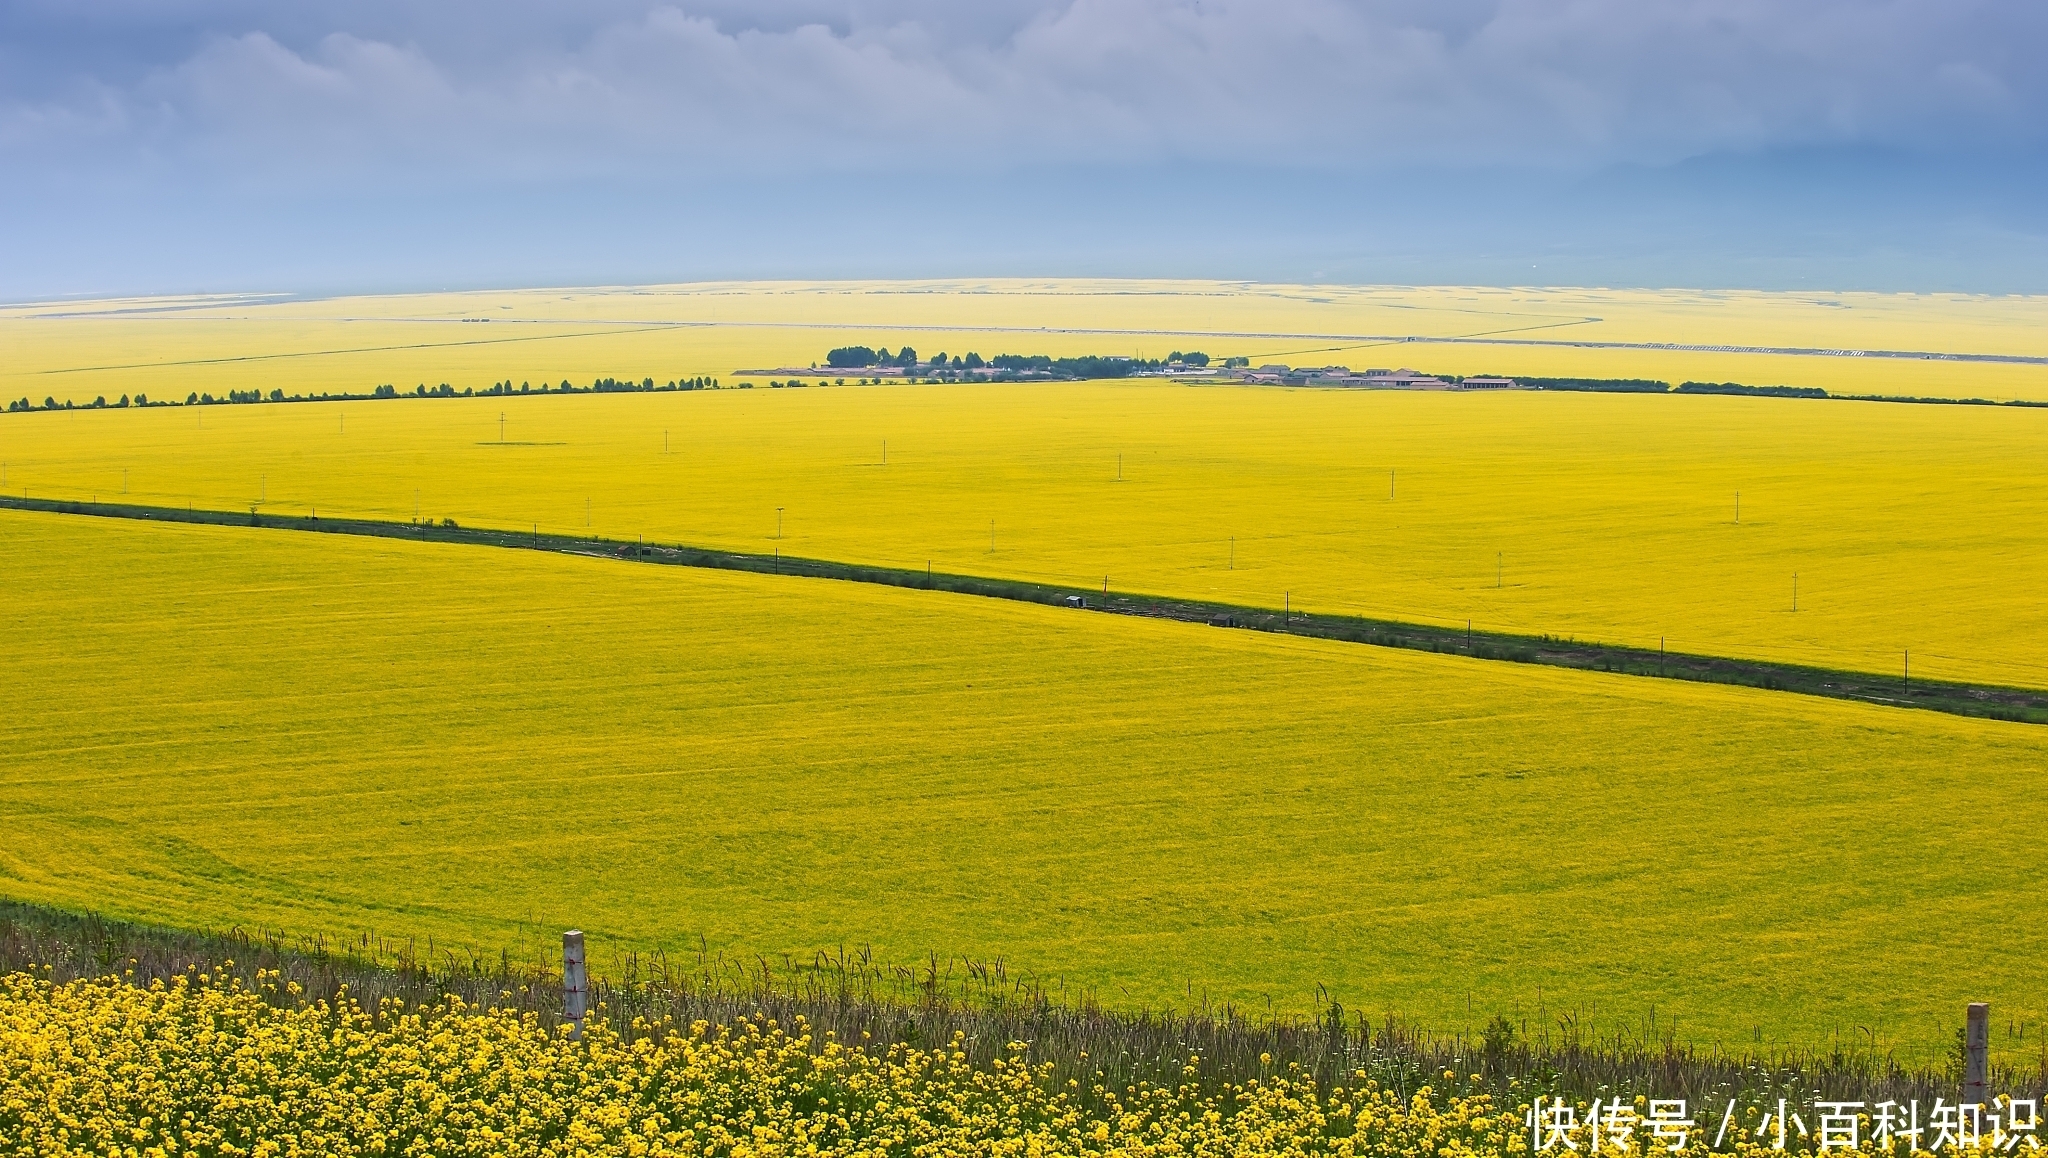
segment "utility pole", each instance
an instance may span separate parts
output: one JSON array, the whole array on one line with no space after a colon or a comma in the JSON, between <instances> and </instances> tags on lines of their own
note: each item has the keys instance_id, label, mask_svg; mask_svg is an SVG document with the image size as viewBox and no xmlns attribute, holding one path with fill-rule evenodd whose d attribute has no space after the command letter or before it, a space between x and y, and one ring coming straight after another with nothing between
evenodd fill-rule
<instances>
[{"instance_id":1,"label":"utility pole","mask_svg":"<svg viewBox=\"0 0 2048 1158\"><path fill-rule=\"evenodd\" d=\"M993 554L995 551L995 522L992 518L990 522L990 542L989 553Z\"/></svg>"},{"instance_id":2,"label":"utility pole","mask_svg":"<svg viewBox=\"0 0 2048 1158\"><path fill-rule=\"evenodd\" d=\"M1740 500L1741 498L1739 490L1735 494L1735 524L1740 525Z\"/></svg>"},{"instance_id":3,"label":"utility pole","mask_svg":"<svg viewBox=\"0 0 2048 1158\"><path fill-rule=\"evenodd\" d=\"M505 413L501 411L500 420L500 441L502 444L505 440L505 427L506 417Z\"/></svg>"},{"instance_id":4,"label":"utility pole","mask_svg":"<svg viewBox=\"0 0 2048 1158\"><path fill-rule=\"evenodd\" d=\"M1234 534L1230 539L1229 569L1234 571Z\"/></svg>"},{"instance_id":5,"label":"utility pole","mask_svg":"<svg viewBox=\"0 0 2048 1158\"><path fill-rule=\"evenodd\" d=\"M1389 495L1390 501L1394 501L1396 494L1396 488L1395 471L1390 469L1389 475L1390 483L1390 490Z\"/></svg>"},{"instance_id":6,"label":"utility pole","mask_svg":"<svg viewBox=\"0 0 2048 1158\"><path fill-rule=\"evenodd\" d=\"M775 537L778 542L782 538L783 518L784 507L779 506L776 508L777 516L776 533Z\"/></svg>"},{"instance_id":7,"label":"utility pole","mask_svg":"<svg viewBox=\"0 0 2048 1158\"><path fill-rule=\"evenodd\" d=\"M1497 578L1496 586L1499 590L1502 585L1503 563L1504 553L1497 551Z\"/></svg>"},{"instance_id":8,"label":"utility pole","mask_svg":"<svg viewBox=\"0 0 2048 1158\"><path fill-rule=\"evenodd\" d=\"M1798 609L1798 576L1795 571L1792 578L1792 611L1796 613Z\"/></svg>"}]
</instances>

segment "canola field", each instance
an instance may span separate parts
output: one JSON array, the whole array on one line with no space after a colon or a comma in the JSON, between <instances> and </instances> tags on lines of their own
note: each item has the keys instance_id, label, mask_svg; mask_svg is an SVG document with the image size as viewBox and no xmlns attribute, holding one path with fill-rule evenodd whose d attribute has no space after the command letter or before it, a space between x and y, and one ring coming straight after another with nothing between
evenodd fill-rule
<instances>
[{"instance_id":1,"label":"canola field","mask_svg":"<svg viewBox=\"0 0 2048 1158\"><path fill-rule=\"evenodd\" d=\"M1000 1070L972 1068L957 1046L872 1053L853 1043L813 1040L804 1026L686 1027L661 1042L627 1042L598 1024L583 1043L570 1043L513 1014L453 1012L428 1020L410 1014L379 1024L352 1005L279 1011L257 991L185 980L145 991L115 983L54 986L19 975L0 979L0 1098L9 1142L27 1154L215 1153L350 1158L357 1155L604 1156L975 1154L1079 1155L1141 1153L1381 1154L1428 1137L1508 1154L1519 1131L1485 1095L1408 1102L1378 1089L1324 1091L1292 1074L1219 1097L1193 1088L1108 1091L1108 1106L1095 1112L1019 1054Z\"/></svg>"},{"instance_id":2,"label":"canola field","mask_svg":"<svg viewBox=\"0 0 2048 1158\"><path fill-rule=\"evenodd\" d=\"M1656 1021L1691 1040L1752 1049L1857 1034L1916 1058L1941 1055L1965 999L1990 1000L2002 1020L2038 1025L2044 933L2030 915L2048 880L2039 779L2048 739L2039 728L1709 686L1531 668L904 590L530 553L280 532L0 512L9 597L0 607L1 891L10 897L176 925L362 933L536 953L568 926L590 931L597 965L619 949L773 955L868 945L885 961L995 957L1062 994L1136 1007L1216 1002L1303 1012L1324 992L1356 1010L1474 1031L1495 1012L1609 1028Z\"/></svg>"},{"instance_id":3,"label":"canola field","mask_svg":"<svg viewBox=\"0 0 2048 1158\"><path fill-rule=\"evenodd\" d=\"M1116 1087L1102 1080L1064 1082L1021 1041L986 1069L970 1063L962 1037L924 1049L840 1041L805 1024L641 1024L630 1041L600 1022L575 1043L511 1012L472 1012L456 1002L432 1015L295 1001L287 983L265 975L254 990L209 976L136 987L114 980L56 985L17 974L0 979L0 1093L9 1143L27 1153L242 1154L347 1158L358 1155L619 1156L838 1156L978 1154L1163 1158L1184 1155L1442 1155L1446 1158L1515 1158L1534 1152L1527 1094L1499 1098L1476 1087L1482 1075L1443 1070L1406 1095L1359 1069L1326 1086L1292 1066L1209 1090L1195 1079L1199 1057L1189 1056L1179 1082ZM1581 1101L1562 1113L1546 1098L1545 1124L1545 1149L1570 1153L1661 1153L1762 1158L1787 1152L1754 1107L1729 1123L1724 1145L1710 1108L1608 1101L1639 1116L1619 1130ZM1910 1158L1899 1136L1877 1137L1865 1113L1850 1145L1836 1121L1833 1151ZM1988 1155L2007 1151L1989 1126L1978 1145L1949 1149ZM2008 1100L1988 1109L2012 1115Z\"/></svg>"},{"instance_id":4,"label":"canola field","mask_svg":"<svg viewBox=\"0 0 2048 1158\"><path fill-rule=\"evenodd\" d=\"M2048 358L2048 297L1526 288L1302 286L1228 282L1009 280L903 282L743 283L563 288L307 299L259 294L0 305L0 400L90 400L142 393L161 400L205 392L366 393L378 383L481 388L500 380L736 378L735 371L815 364L832 347L857 342L938 352L1165 355L1183 349L1292 365L1407 366L1438 373L1640 378L1822 387L1834 393L2048 400L2048 365L1856 356L1857 350ZM1837 351L1837 355L1731 352L1723 347Z\"/></svg>"},{"instance_id":5,"label":"canola field","mask_svg":"<svg viewBox=\"0 0 2048 1158\"><path fill-rule=\"evenodd\" d=\"M1560 637L1923 678L2048 688L2048 604L2036 596L2048 547L2048 411L1753 398L1514 393L1454 395L1124 383L802 388L0 414L0 489L42 497L458 523L675 543L1030 580L1089 588Z\"/></svg>"}]
</instances>

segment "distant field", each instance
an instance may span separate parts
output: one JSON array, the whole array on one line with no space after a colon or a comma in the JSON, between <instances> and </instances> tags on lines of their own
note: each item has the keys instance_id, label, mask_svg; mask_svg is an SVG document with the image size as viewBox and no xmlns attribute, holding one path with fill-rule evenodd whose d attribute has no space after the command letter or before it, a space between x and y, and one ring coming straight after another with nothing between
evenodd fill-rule
<instances>
[{"instance_id":1,"label":"distant field","mask_svg":"<svg viewBox=\"0 0 2048 1158\"><path fill-rule=\"evenodd\" d=\"M612 947L769 954L871 944L889 961L952 954L991 959L1121 1005L1224 1000L1305 1010L1320 984L1349 1007L1465 1028L1497 1012L1630 1024L1651 1013L1687 1037L1739 1046L1870 1032L1918 1057L1942 1049L1967 997L2038 1026L2044 932L2028 915L2048 882L2039 781L2048 741L2041 729L1731 689L1545 670L850 584L644 567L558 556L283 533L0 514L9 585L0 613L1 894L173 923L356 931L532 950L572 923Z\"/></svg>"},{"instance_id":2,"label":"distant field","mask_svg":"<svg viewBox=\"0 0 2048 1158\"><path fill-rule=\"evenodd\" d=\"M1769 399L1513 394L1481 396L1100 384L718 391L647 395L408 401L0 415L0 486L17 493L211 508L435 520L673 542L1041 581L1265 606L1512 631L1903 675L1907 656L1918 676L2048 688L2048 603L2039 598L2048 531L2048 412Z\"/></svg>"},{"instance_id":3,"label":"distant field","mask_svg":"<svg viewBox=\"0 0 2048 1158\"><path fill-rule=\"evenodd\" d=\"M1409 366L1441 373L1644 378L1816 386L1838 393L2048 399L2048 366L1654 349L1607 349L1576 342L2048 356L2048 297L1525 288L1300 286L1186 281L971 280L938 282L744 283L550 289L299 300L247 295L0 305L0 401L143 393L162 399L231 391L363 392L380 383L481 388L495 381L679 378L822 361L828 348L855 341L934 352L1165 355L1177 349L1301 365Z\"/></svg>"}]
</instances>

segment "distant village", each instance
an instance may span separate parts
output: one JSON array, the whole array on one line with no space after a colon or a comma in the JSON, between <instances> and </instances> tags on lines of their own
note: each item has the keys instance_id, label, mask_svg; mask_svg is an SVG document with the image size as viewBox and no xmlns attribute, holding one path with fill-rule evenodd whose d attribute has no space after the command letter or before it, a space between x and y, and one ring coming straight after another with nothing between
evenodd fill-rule
<instances>
[{"instance_id":1,"label":"distant village","mask_svg":"<svg viewBox=\"0 0 2048 1158\"><path fill-rule=\"evenodd\" d=\"M924 382L1058 380L1149 377L1175 379L1239 381L1247 384L1338 388L1459 391L1537 388L1510 378L1491 376L1437 376L1407 368L1354 370L1345 366L1293 367L1275 362L1252 367L1246 358L1230 358L1217 362L1201 352L1174 352L1164 359L1111 356L1062 357L1004 354L985 359L976 352L953 357L941 352L924 359L910 346L896 351L858 346L831 350L824 365L734 371L736 376L788 377L793 385L806 378L823 378L845 383L850 375L857 384L888 381Z\"/></svg>"}]
</instances>

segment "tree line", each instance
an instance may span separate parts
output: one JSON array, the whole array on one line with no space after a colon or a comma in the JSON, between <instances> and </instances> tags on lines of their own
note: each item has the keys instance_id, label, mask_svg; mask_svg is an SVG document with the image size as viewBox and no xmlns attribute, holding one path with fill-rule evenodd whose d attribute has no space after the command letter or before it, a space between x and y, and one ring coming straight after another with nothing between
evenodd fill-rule
<instances>
[{"instance_id":1,"label":"tree line","mask_svg":"<svg viewBox=\"0 0 2048 1158\"><path fill-rule=\"evenodd\" d=\"M634 379L597 378L587 387L578 387L565 378L558 384L521 382L516 386L508 379L480 390L469 386L458 391L447 382L432 387L423 383L404 393L391 384L380 384L367 393L327 392L288 395L281 389L230 390L218 396L208 392L192 391L182 403L174 400L151 401L145 394L125 395L110 403L103 395L83 404L46 397L40 407L26 397L7 403L7 412L18 412L141 407L189 406L332 401L362 401L413 397L432 398L480 397L534 394L665 392L722 388L720 379L708 376L690 376L659 384L652 378Z\"/></svg>"}]
</instances>

